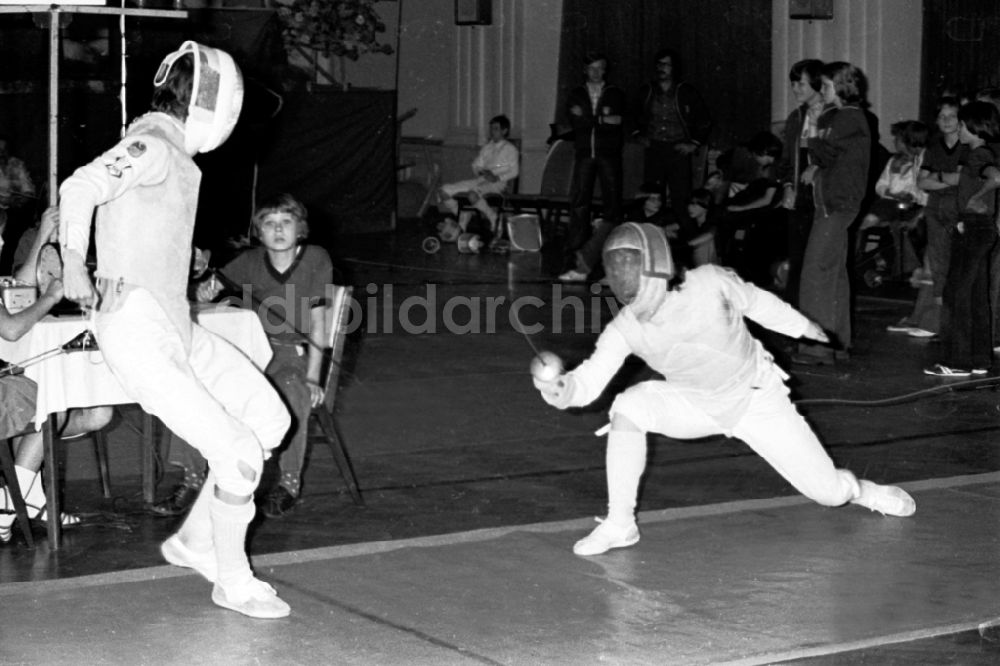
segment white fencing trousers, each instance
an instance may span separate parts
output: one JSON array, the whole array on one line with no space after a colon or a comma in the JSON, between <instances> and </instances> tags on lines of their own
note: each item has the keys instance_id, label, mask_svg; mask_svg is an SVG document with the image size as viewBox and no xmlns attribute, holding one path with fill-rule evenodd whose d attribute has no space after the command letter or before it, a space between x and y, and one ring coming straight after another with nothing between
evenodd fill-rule
<instances>
[{"instance_id":1,"label":"white fencing trousers","mask_svg":"<svg viewBox=\"0 0 1000 666\"><path fill-rule=\"evenodd\" d=\"M491 182L484 179L471 179L443 185L439 189L447 197L442 203L449 212L454 215L458 215L458 203L453 199L457 194L473 192L478 195L478 200L472 204L474 208L480 211L491 221L495 219L497 214L485 200L484 195L489 194L502 194L506 188L506 183L502 181Z\"/></svg>"},{"instance_id":2,"label":"white fencing trousers","mask_svg":"<svg viewBox=\"0 0 1000 666\"><path fill-rule=\"evenodd\" d=\"M196 324L192 324L190 351L185 350L182 337L162 307L147 290L134 289L116 310L97 314L95 333L104 358L127 394L147 412L158 417L172 431L200 451L215 474L219 488L236 495L251 495L258 484L266 453L280 444L290 425L290 415L276 392L265 377L242 352L227 341ZM255 472L253 479L247 479L236 465L241 460Z\"/></svg>"},{"instance_id":3,"label":"white fencing trousers","mask_svg":"<svg viewBox=\"0 0 1000 666\"><path fill-rule=\"evenodd\" d=\"M849 471L835 468L831 459L806 421L797 411L788 396L788 389L775 372L760 388L755 389L746 412L730 433L726 433L719 424L691 403L682 392L663 381L647 381L631 387L616 398L611 409L612 423L616 414L621 414L642 431L659 433L675 439L693 439L718 434L730 434L742 440L764 459L800 493L822 505L838 507L859 496L860 490L856 477ZM634 481L637 492L639 478ZM645 449L640 455L645 459Z\"/></svg>"}]
</instances>

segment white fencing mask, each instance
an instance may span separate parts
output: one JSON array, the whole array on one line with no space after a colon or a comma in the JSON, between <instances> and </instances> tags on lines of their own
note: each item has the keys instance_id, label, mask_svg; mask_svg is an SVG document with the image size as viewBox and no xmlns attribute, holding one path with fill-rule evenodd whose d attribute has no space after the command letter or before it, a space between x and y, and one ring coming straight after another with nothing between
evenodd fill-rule
<instances>
[{"instance_id":1,"label":"white fencing mask","mask_svg":"<svg viewBox=\"0 0 1000 666\"><path fill-rule=\"evenodd\" d=\"M666 297L670 279L675 275L675 268L667 239L662 229L652 224L630 222L619 225L609 235L602 250L606 254L617 249L639 250L642 258L639 274L639 285L635 298L628 304L638 319L644 320L652 316Z\"/></svg>"},{"instance_id":2,"label":"white fencing mask","mask_svg":"<svg viewBox=\"0 0 1000 666\"><path fill-rule=\"evenodd\" d=\"M237 122L242 107L244 88L240 71L230 55L223 51L191 41L185 41L178 50L164 58L154 79L154 86L158 87L164 84L174 62L180 57L188 53L193 55L192 90L185 127L185 149L191 154L208 152L220 146L231 134Z\"/></svg>"}]
</instances>

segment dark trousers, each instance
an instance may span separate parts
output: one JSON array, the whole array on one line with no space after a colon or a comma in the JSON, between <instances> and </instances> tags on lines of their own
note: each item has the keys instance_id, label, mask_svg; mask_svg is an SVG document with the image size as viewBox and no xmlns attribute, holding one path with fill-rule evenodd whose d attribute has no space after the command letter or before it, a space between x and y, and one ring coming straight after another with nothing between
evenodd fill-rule
<instances>
[{"instance_id":1,"label":"dark trousers","mask_svg":"<svg viewBox=\"0 0 1000 666\"><path fill-rule=\"evenodd\" d=\"M848 229L857 216L858 210L844 211L832 211L826 217L817 210L810 233L803 262L799 300L799 310L830 333L834 344L846 349L851 344L850 284L847 266L848 250Z\"/></svg>"},{"instance_id":2,"label":"dark trousers","mask_svg":"<svg viewBox=\"0 0 1000 666\"><path fill-rule=\"evenodd\" d=\"M620 153L614 157L600 156L593 157L577 154L574 166L571 194L571 204L568 234L565 247L567 258L575 265L578 252L582 250L592 235L590 220L590 212L595 182L600 181L604 223L614 226L621 222L621 203L622 169ZM588 271L596 268L596 263L587 265ZM600 257L600 247L596 256Z\"/></svg>"},{"instance_id":3,"label":"dark trousers","mask_svg":"<svg viewBox=\"0 0 1000 666\"><path fill-rule=\"evenodd\" d=\"M965 369L978 368L989 368L992 360L992 339L989 294L989 259L997 238L997 232L992 220L985 216L963 216L964 233L955 231L952 236L950 269L944 288L944 298L942 333L943 365Z\"/></svg>"},{"instance_id":4,"label":"dark trousers","mask_svg":"<svg viewBox=\"0 0 1000 666\"><path fill-rule=\"evenodd\" d=\"M784 295L786 300L793 306L798 307L799 303L799 293L801 281L802 266L815 212L810 196L810 200L804 200L800 196L794 209L787 212L787 247L788 273Z\"/></svg>"},{"instance_id":5,"label":"dark trousers","mask_svg":"<svg viewBox=\"0 0 1000 666\"><path fill-rule=\"evenodd\" d=\"M282 398L292 417L292 425L281 447L276 450L278 464L282 477L296 478L300 481L308 446L308 422L311 411L311 394L306 382L308 363L308 353L301 344L279 344L272 341L273 356L265 373ZM205 470L205 460L199 451L182 439L171 432L168 461L185 469L185 473Z\"/></svg>"},{"instance_id":6,"label":"dark trousers","mask_svg":"<svg viewBox=\"0 0 1000 666\"><path fill-rule=\"evenodd\" d=\"M676 150L676 143L669 142L652 141L645 152L645 168L644 173L646 181L658 181L667 185L672 209L677 222L686 228L688 219L687 206L692 193L693 181L692 155L686 155Z\"/></svg>"}]
</instances>

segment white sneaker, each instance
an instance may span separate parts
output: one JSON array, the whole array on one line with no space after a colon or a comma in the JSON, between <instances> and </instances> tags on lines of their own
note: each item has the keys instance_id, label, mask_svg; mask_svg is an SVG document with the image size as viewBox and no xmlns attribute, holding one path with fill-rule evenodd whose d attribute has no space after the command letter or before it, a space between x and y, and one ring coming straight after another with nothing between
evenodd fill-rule
<instances>
[{"instance_id":1,"label":"white sneaker","mask_svg":"<svg viewBox=\"0 0 1000 666\"><path fill-rule=\"evenodd\" d=\"M558 278L559 280L565 282L584 282L587 280L588 274L575 269L571 269L562 274Z\"/></svg>"},{"instance_id":2,"label":"white sneaker","mask_svg":"<svg viewBox=\"0 0 1000 666\"><path fill-rule=\"evenodd\" d=\"M870 481L861 479L859 483L861 492L859 497L850 501L885 515L904 517L913 515L916 509L915 502L911 496L902 489L896 486L876 484Z\"/></svg>"},{"instance_id":3,"label":"white sneaker","mask_svg":"<svg viewBox=\"0 0 1000 666\"><path fill-rule=\"evenodd\" d=\"M596 521L600 523L588 536L576 542L573 548L574 554L581 556L591 556L604 553L610 549L628 547L637 543L640 539L640 534L634 522L625 528L606 520L597 517Z\"/></svg>"},{"instance_id":4,"label":"white sneaker","mask_svg":"<svg viewBox=\"0 0 1000 666\"><path fill-rule=\"evenodd\" d=\"M904 320L896 324L887 325L886 330L887 332L902 333L910 333L915 327L908 323Z\"/></svg>"},{"instance_id":5,"label":"white sneaker","mask_svg":"<svg viewBox=\"0 0 1000 666\"><path fill-rule=\"evenodd\" d=\"M161 553L167 562L176 566L194 569L207 580L214 583L218 575L218 567L214 549L204 552L197 552L187 547L176 533L161 544Z\"/></svg>"},{"instance_id":6,"label":"white sneaker","mask_svg":"<svg viewBox=\"0 0 1000 666\"><path fill-rule=\"evenodd\" d=\"M910 337L921 338L928 338L932 337L936 335L936 333L925 329L915 327L910 329L907 333Z\"/></svg>"},{"instance_id":7,"label":"white sneaker","mask_svg":"<svg viewBox=\"0 0 1000 666\"><path fill-rule=\"evenodd\" d=\"M212 594L212 601L219 606L241 613L250 617L262 619L274 619L286 617L290 614L290 606L278 597L276 591L268 584L258 579L252 577L245 583L224 588L221 584L215 583Z\"/></svg>"}]
</instances>

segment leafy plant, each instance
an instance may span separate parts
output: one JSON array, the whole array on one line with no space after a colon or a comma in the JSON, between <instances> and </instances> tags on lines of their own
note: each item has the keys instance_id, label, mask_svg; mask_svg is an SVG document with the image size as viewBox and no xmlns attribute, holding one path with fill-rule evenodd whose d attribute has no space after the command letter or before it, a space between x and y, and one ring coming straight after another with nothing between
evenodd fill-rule
<instances>
[{"instance_id":1,"label":"leafy plant","mask_svg":"<svg viewBox=\"0 0 1000 666\"><path fill-rule=\"evenodd\" d=\"M290 51L312 50L327 56L345 57L356 61L365 53L392 54L393 47L379 42L379 34L387 30L374 7L376 0L292 0L288 2L280 4L278 13L283 25L283 35L286 47Z\"/></svg>"}]
</instances>

